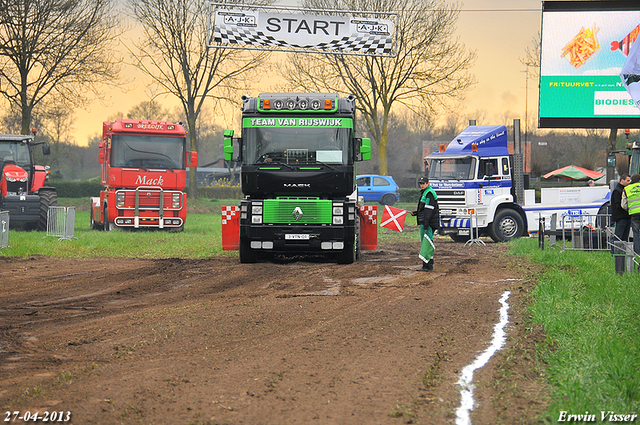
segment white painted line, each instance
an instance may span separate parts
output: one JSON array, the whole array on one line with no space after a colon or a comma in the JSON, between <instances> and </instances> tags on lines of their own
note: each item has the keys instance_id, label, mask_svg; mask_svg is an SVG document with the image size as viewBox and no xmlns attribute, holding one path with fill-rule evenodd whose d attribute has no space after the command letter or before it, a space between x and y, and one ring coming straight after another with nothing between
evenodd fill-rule
<instances>
[{"instance_id":1,"label":"white painted line","mask_svg":"<svg viewBox=\"0 0 640 425\"><path fill-rule=\"evenodd\" d=\"M461 399L461 403L456 412L456 425L471 425L470 415L470 411L474 409L473 389L476 387L472 384L474 371L484 366L495 353L502 348L506 340L506 335L504 329L508 321L508 310L509 306L506 302L511 292L506 290L499 301L502 306L500 309L500 321L495 325L491 345L470 364L463 368L459 379L457 383L460 387Z\"/></svg>"}]
</instances>

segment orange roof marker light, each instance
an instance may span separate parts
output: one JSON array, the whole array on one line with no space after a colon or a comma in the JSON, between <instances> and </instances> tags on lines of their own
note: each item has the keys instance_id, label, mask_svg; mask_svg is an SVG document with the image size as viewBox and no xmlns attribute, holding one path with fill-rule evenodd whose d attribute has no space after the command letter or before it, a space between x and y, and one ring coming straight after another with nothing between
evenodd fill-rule
<instances>
[{"instance_id":1,"label":"orange roof marker light","mask_svg":"<svg viewBox=\"0 0 640 425\"><path fill-rule=\"evenodd\" d=\"M332 109L332 103L331 99L325 99L325 107L324 105L325 110L330 109Z\"/></svg>"},{"instance_id":2,"label":"orange roof marker light","mask_svg":"<svg viewBox=\"0 0 640 425\"><path fill-rule=\"evenodd\" d=\"M271 109L270 100L271 99L264 99L263 102L263 109Z\"/></svg>"},{"instance_id":3,"label":"orange roof marker light","mask_svg":"<svg viewBox=\"0 0 640 425\"><path fill-rule=\"evenodd\" d=\"M440 144L439 147L439 152L445 152L446 148L445 144Z\"/></svg>"}]
</instances>

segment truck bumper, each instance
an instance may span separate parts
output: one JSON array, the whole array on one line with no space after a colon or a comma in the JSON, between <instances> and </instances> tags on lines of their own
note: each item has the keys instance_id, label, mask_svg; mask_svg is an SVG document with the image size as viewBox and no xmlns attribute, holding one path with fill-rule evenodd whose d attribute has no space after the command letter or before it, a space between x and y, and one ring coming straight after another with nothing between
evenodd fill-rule
<instances>
[{"instance_id":1,"label":"truck bumper","mask_svg":"<svg viewBox=\"0 0 640 425\"><path fill-rule=\"evenodd\" d=\"M307 226L275 225L247 226L240 225L240 241L247 241L250 248L279 253L328 253L342 250L347 246L354 243L355 226L315 226L311 225Z\"/></svg>"},{"instance_id":2,"label":"truck bumper","mask_svg":"<svg viewBox=\"0 0 640 425\"><path fill-rule=\"evenodd\" d=\"M37 223L40 218L40 197L37 195L9 195L1 199L0 205L0 209L4 210L9 212L11 228L17 227L21 227L29 223Z\"/></svg>"}]
</instances>

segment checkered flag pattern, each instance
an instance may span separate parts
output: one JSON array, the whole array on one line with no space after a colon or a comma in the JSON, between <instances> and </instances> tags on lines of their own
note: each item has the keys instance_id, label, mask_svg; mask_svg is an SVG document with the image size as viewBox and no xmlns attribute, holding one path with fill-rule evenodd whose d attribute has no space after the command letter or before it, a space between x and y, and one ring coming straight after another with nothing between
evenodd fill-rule
<instances>
[{"instance_id":1,"label":"checkered flag pattern","mask_svg":"<svg viewBox=\"0 0 640 425\"><path fill-rule=\"evenodd\" d=\"M373 54L388 54L392 53L392 39L390 35L373 34L365 33L355 33L343 38L339 40L334 40L328 43L319 43L312 45L300 45L283 41L267 35L253 27L229 26L223 24L214 26L214 42L219 43L234 44L286 48L306 49L304 50L314 49L330 51L336 50L343 51L349 51Z\"/></svg>"},{"instance_id":2,"label":"checkered flag pattern","mask_svg":"<svg viewBox=\"0 0 640 425\"><path fill-rule=\"evenodd\" d=\"M221 216L222 221L222 225L224 225L234 217L239 211L239 207L235 206L222 206L222 213L221 211L222 217Z\"/></svg>"},{"instance_id":3,"label":"checkered flag pattern","mask_svg":"<svg viewBox=\"0 0 640 425\"><path fill-rule=\"evenodd\" d=\"M360 209L361 214L364 216L368 223L377 225L377 207L375 206L361 206Z\"/></svg>"}]
</instances>

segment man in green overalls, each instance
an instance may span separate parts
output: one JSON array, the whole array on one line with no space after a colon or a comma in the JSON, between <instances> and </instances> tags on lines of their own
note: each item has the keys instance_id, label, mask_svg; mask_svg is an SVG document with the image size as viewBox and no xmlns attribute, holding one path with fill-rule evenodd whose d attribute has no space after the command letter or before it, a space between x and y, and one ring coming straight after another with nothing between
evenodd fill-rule
<instances>
[{"instance_id":1,"label":"man in green overalls","mask_svg":"<svg viewBox=\"0 0 640 425\"><path fill-rule=\"evenodd\" d=\"M410 213L417 218L417 223L420 227L420 231L421 247L419 257L422 261L424 266L419 270L428 272L433 271L435 245L433 242L433 232L439 228L439 210L436 193L430 185L428 177L420 177L419 184L422 191L418 204L417 211Z\"/></svg>"}]
</instances>

